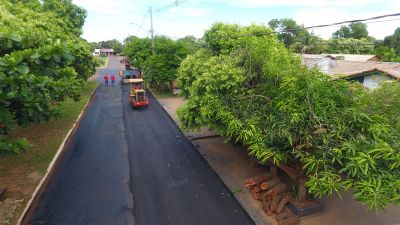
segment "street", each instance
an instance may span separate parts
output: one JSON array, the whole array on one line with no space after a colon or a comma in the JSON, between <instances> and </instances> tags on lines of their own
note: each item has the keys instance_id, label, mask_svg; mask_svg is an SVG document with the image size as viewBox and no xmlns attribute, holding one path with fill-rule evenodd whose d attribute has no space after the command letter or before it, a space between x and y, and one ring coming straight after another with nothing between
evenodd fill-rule
<instances>
[{"instance_id":1,"label":"street","mask_svg":"<svg viewBox=\"0 0 400 225\"><path fill-rule=\"evenodd\" d=\"M31 219L30 224L96 225L121 224L151 225L170 224L178 225L201 224L255 224L213 170L184 136L152 96L150 96L150 104L147 108L132 110L128 102L129 85L122 86L118 83L115 87L100 85L78 129L41 200L38 208ZM121 65L116 57L111 57L107 68L100 70L98 78L101 83L105 73L117 75Z\"/></svg>"}]
</instances>

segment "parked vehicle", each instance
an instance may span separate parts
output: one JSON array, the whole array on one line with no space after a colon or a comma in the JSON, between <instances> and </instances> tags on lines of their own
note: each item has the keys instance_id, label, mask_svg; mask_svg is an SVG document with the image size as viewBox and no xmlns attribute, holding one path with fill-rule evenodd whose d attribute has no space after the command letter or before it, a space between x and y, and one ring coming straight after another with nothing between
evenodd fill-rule
<instances>
[{"instance_id":1,"label":"parked vehicle","mask_svg":"<svg viewBox=\"0 0 400 225\"><path fill-rule=\"evenodd\" d=\"M128 84L131 82L128 80L133 79L143 78L143 75L140 69L135 68L131 68L129 69L124 69L120 70L119 75L122 78L121 81L122 84Z\"/></svg>"}]
</instances>

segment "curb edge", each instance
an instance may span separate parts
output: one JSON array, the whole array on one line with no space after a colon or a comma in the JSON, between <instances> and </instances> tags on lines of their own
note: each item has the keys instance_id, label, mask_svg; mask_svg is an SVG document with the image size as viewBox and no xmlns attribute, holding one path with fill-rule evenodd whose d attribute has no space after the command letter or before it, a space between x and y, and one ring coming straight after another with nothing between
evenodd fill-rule
<instances>
[{"instance_id":1,"label":"curb edge","mask_svg":"<svg viewBox=\"0 0 400 225\"><path fill-rule=\"evenodd\" d=\"M68 141L72 136L74 132L74 131L80 123L81 120L88 106L92 101L93 97L99 86L98 82L96 87L93 91L89 99L83 108L78 117L75 121L72 127L67 134L58 149L52 160L47 168L45 175L42 178L39 183L36 187L30 199L26 205L24 209L17 222L18 225L22 225L26 217L34 202L38 200L39 194L39 193L43 191L50 178L51 178L50 173L53 172L53 171L56 166L56 164L59 160L65 148Z\"/></svg>"}]
</instances>

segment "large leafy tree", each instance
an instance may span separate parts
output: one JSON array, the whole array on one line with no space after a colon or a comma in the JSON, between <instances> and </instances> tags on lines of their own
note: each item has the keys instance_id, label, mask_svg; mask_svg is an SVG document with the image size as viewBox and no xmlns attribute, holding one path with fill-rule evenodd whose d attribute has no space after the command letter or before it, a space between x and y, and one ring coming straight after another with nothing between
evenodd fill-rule
<instances>
[{"instance_id":1,"label":"large leafy tree","mask_svg":"<svg viewBox=\"0 0 400 225\"><path fill-rule=\"evenodd\" d=\"M256 157L262 162L271 162L277 165L288 163L298 170L299 174L305 174L309 194L320 196L337 192L344 188L351 188L356 199L366 204L372 209L378 209L393 203L399 204L400 174L400 129L397 117L400 99L397 83L389 84L386 88L368 92L358 83L350 83L344 80L334 80L316 69L310 70L301 65L299 58L288 51L283 44L278 41L275 35L248 35L248 30L261 30L269 28L252 26L248 27L235 26L236 32L230 41L223 31L218 31L225 27L219 23L218 27L212 27L213 43L207 43L210 48L190 56L182 62L178 79L187 94L188 101L178 112L183 127L189 129L198 128L205 125L215 129L226 138L241 142L247 146L250 154Z\"/></svg>"},{"instance_id":2,"label":"large leafy tree","mask_svg":"<svg viewBox=\"0 0 400 225\"><path fill-rule=\"evenodd\" d=\"M367 39L369 38L369 34L367 29L367 25L365 23L359 22L354 22L347 26L341 26L340 29L333 33L332 37L335 38L346 38L363 39Z\"/></svg>"},{"instance_id":3,"label":"large leafy tree","mask_svg":"<svg viewBox=\"0 0 400 225\"><path fill-rule=\"evenodd\" d=\"M273 19L268 22L269 27L273 29L274 31L278 32L277 36L279 40L283 42L287 48L291 49L296 52L300 53L319 54L325 51L326 46L325 41L321 38L312 34L301 25L297 24L297 22L292 19L287 18L283 19Z\"/></svg>"},{"instance_id":4,"label":"large leafy tree","mask_svg":"<svg viewBox=\"0 0 400 225\"><path fill-rule=\"evenodd\" d=\"M26 142L20 139L12 143L7 136L15 124L26 126L32 123L36 123L48 119L56 114L52 105L63 101L67 96L77 100L82 84L94 71L94 62L88 44L80 38L82 24L67 16L60 18L60 10L76 10L72 14L86 15L84 11L80 10L69 1L14 1L0 0L0 10L2 14L0 18L0 121L0 155L16 153L22 151ZM58 5L55 9L53 4ZM65 7L66 9L58 8Z\"/></svg>"},{"instance_id":5,"label":"large leafy tree","mask_svg":"<svg viewBox=\"0 0 400 225\"><path fill-rule=\"evenodd\" d=\"M394 49L396 52L396 54L400 56L400 27L395 30L394 34L386 37L385 38L383 43L387 46Z\"/></svg>"},{"instance_id":6,"label":"large leafy tree","mask_svg":"<svg viewBox=\"0 0 400 225\"><path fill-rule=\"evenodd\" d=\"M117 53L121 53L123 50L123 44L119 41L115 39L111 39L113 40L110 40L98 42L97 43L95 42L90 43L92 49L95 50L93 49L107 48L112 49Z\"/></svg>"},{"instance_id":7,"label":"large leafy tree","mask_svg":"<svg viewBox=\"0 0 400 225\"><path fill-rule=\"evenodd\" d=\"M374 42L367 39L343 38L331 38L327 43L326 53L332 53L351 54L369 54L374 52Z\"/></svg>"},{"instance_id":8,"label":"large leafy tree","mask_svg":"<svg viewBox=\"0 0 400 225\"><path fill-rule=\"evenodd\" d=\"M157 36L155 39L155 44L154 55L151 45L151 40L147 38L142 38L132 37L130 42L126 44L125 53L133 66L143 69L144 71L146 81L152 86L158 88L172 91L172 83L176 78L177 70L179 67L182 60L185 59L190 50L188 45L181 41L175 41L164 36Z\"/></svg>"}]
</instances>

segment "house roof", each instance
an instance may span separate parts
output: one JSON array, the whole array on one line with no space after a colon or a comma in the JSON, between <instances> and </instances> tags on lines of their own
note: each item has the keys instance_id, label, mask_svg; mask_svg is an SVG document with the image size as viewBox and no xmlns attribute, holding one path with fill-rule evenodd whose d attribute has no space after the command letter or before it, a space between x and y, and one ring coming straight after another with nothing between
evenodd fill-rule
<instances>
[{"instance_id":1,"label":"house roof","mask_svg":"<svg viewBox=\"0 0 400 225\"><path fill-rule=\"evenodd\" d=\"M104 52L114 52L114 50L112 49L108 49L104 48L99 51Z\"/></svg>"},{"instance_id":2,"label":"house roof","mask_svg":"<svg viewBox=\"0 0 400 225\"><path fill-rule=\"evenodd\" d=\"M302 59L306 59L308 63L309 60L320 59L327 57L329 57L333 59L351 61L356 61L361 62L368 61L378 56L374 55L367 55L349 54L302 54L301 53Z\"/></svg>"},{"instance_id":3,"label":"house roof","mask_svg":"<svg viewBox=\"0 0 400 225\"><path fill-rule=\"evenodd\" d=\"M328 54L331 56L338 59L339 58L343 58L343 60L350 61L357 61L361 62L368 61L378 56L374 55L368 55L350 54Z\"/></svg>"},{"instance_id":4,"label":"house roof","mask_svg":"<svg viewBox=\"0 0 400 225\"><path fill-rule=\"evenodd\" d=\"M371 61L361 62L341 60L336 60L336 67L331 67L328 74L334 75L341 74L348 77L355 76L365 73L370 72L376 71L384 73L396 79L400 79L400 63L381 62L377 62Z\"/></svg>"}]
</instances>

